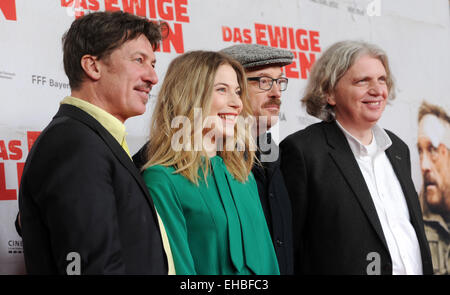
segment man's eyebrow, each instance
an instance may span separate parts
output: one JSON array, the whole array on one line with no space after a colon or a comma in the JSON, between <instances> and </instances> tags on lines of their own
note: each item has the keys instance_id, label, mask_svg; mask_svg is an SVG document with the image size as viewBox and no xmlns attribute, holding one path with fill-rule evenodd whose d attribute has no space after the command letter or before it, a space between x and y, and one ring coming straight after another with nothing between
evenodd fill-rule
<instances>
[{"instance_id":1,"label":"man's eyebrow","mask_svg":"<svg viewBox=\"0 0 450 295\"><path fill-rule=\"evenodd\" d=\"M259 77L264 77L262 76L271 77L271 76L270 74L266 72L263 72L256 75ZM278 77L284 77L284 73L283 72L279 74Z\"/></svg>"},{"instance_id":2,"label":"man's eyebrow","mask_svg":"<svg viewBox=\"0 0 450 295\"><path fill-rule=\"evenodd\" d=\"M355 81L364 80L370 79L371 78L367 75L357 75L353 77L354 82Z\"/></svg>"},{"instance_id":3,"label":"man's eyebrow","mask_svg":"<svg viewBox=\"0 0 450 295\"><path fill-rule=\"evenodd\" d=\"M363 74L359 75L355 75L353 79L356 80L361 80L369 79L373 78L369 75ZM376 75L376 79L381 78L387 78L387 74L381 74L377 76Z\"/></svg>"},{"instance_id":4,"label":"man's eyebrow","mask_svg":"<svg viewBox=\"0 0 450 295\"><path fill-rule=\"evenodd\" d=\"M132 56L136 55L140 55L146 58L146 59L150 59L150 56L144 52L142 51L137 50L139 51L135 51L132 55ZM151 59L152 63L156 63L156 57L152 58L154 59Z\"/></svg>"}]
</instances>

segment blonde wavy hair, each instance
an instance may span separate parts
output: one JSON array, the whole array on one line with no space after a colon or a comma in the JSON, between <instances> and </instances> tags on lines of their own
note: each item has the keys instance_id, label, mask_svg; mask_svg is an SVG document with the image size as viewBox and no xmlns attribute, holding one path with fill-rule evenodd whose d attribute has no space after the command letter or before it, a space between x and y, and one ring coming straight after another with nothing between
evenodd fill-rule
<instances>
[{"instance_id":1,"label":"blonde wavy hair","mask_svg":"<svg viewBox=\"0 0 450 295\"><path fill-rule=\"evenodd\" d=\"M238 61L222 53L209 51L191 51L177 57L170 63L159 93L154 111L150 128L150 138L147 150L147 163L142 167L145 169L154 165L173 166L176 173L181 174L198 186L200 177L198 169L202 169L205 180L210 168L210 162L204 151L192 149L194 145L194 138L203 132L203 122L194 122L194 108L202 109L202 114L210 114L215 75L219 67L223 65L230 65L236 73L241 92L240 96L243 104L240 116L247 118L253 114L248 99L245 71ZM228 170L238 181L245 182L250 174L255 155L255 144L250 131L249 120L244 124L236 124L234 130L234 142L239 143L241 148L228 151L218 151L217 155L221 156ZM190 134L186 134L190 140L191 148L178 151L172 148L172 138L181 128L172 128L172 121L180 116L189 119L191 125Z\"/></svg>"},{"instance_id":2,"label":"blonde wavy hair","mask_svg":"<svg viewBox=\"0 0 450 295\"><path fill-rule=\"evenodd\" d=\"M385 68L386 74L386 83L388 90L390 100L395 99L395 85L393 76L390 69L387 55L382 49L375 45L362 41L352 41L348 40L335 43L328 48L314 64L311 70L304 95L301 101L306 107L307 113L325 121L330 121L334 120L334 111L332 106L327 103L327 96L333 92L340 79L355 62L360 56L367 55L379 59Z\"/></svg>"}]
</instances>

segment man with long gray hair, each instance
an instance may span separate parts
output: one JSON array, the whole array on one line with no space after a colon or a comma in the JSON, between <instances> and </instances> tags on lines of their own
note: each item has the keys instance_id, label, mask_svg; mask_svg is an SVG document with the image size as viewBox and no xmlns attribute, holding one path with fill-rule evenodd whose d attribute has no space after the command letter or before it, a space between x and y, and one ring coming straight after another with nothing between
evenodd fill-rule
<instances>
[{"instance_id":1,"label":"man with long gray hair","mask_svg":"<svg viewBox=\"0 0 450 295\"><path fill-rule=\"evenodd\" d=\"M386 53L377 46L365 42L353 41L342 41L334 44L325 51L312 68L305 94L302 100L309 114L323 120L289 136L281 144L281 166L293 207L294 249L294 266L296 274L432 274L430 253L425 236L419 201L412 181L409 150L406 144L390 131L382 129L377 123L383 113L387 101L395 97L393 80Z\"/></svg>"}]
</instances>

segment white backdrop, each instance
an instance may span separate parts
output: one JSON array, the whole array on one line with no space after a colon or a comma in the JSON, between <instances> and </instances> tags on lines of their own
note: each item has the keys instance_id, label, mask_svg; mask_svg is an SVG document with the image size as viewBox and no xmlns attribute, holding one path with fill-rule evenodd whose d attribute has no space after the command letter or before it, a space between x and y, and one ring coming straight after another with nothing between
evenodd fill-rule
<instances>
[{"instance_id":1,"label":"white backdrop","mask_svg":"<svg viewBox=\"0 0 450 295\"><path fill-rule=\"evenodd\" d=\"M325 48L337 41L345 39L359 39L377 44L387 51L397 83L397 99L387 107L379 125L396 133L410 146L413 166L413 177L418 191L422 186L416 145L417 137L417 111L422 100L450 109L449 97L450 89L449 76L450 29L449 0L193 0L0 0L0 274L17 274L24 273L21 238L15 233L14 222L17 211L17 196L19 177L29 149L38 132L46 126L58 109L60 100L70 93L62 62L61 37L78 14L88 11L121 9L155 19L167 21L172 31L171 40L166 40L157 56L157 72L161 82L169 62L180 53L195 49L218 50L239 42L256 43L287 48L296 54L295 64L286 69L286 76L290 78L288 90L283 94L280 123L273 128L274 138L280 140L291 133L317 121L306 114L299 102L304 89L310 66ZM154 87L146 115L127 120L128 143L133 154L146 140L153 102L160 87Z\"/></svg>"}]
</instances>

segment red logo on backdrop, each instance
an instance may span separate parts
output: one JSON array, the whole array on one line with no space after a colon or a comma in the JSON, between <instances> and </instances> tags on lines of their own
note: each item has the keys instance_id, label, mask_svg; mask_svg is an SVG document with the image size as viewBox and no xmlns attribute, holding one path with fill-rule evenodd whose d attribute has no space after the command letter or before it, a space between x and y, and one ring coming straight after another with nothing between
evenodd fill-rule
<instances>
[{"instance_id":1,"label":"red logo on backdrop","mask_svg":"<svg viewBox=\"0 0 450 295\"><path fill-rule=\"evenodd\" d=\"M0 3L0 11L2 11L4 16L6 19L7 20L12 20L17 21L16 10L15 0L1 0Z\"/></svg>"},{"instance_id":2,"label":"red logo on backdrop","mask_svg":"<svg viewBox=\"0 0 450 295\"><path fill-rule=\"evenodd\" d=\"M103 10L108 11L117 11L121 10L133 14L147 18L152 21L160 21L166 23L168 32L167 37L162 42L157 51L168 52L184 53L184 43L182 23L189 23L190 19L187 10L188 0L61 0L61 6L72 9L75 17L78 18L84 15L85 13Z\"/></svg>"},{"instance_id":3,"label":"red logo on backdrop","mask_svg":"<svg viewBox=\"0 0 450 295\"><path fill-rule=\"evenodd\" d=\"M23 155L22 141L18 140L12 140L8 141L4 140L0 140L0 159L4 160L0 164L0 201L11 200L17 200L17 191L20 186L20 182L25 164ZM6 189L6 174L5 161L16 161L17 175L17 179L18 187L14 189ZM27 134L27 139L28 153L31 148L38 136L39 136L40 132L29 131Z\"/></svg>"},{"instance_id":4,"label":"red logo on backdrop","mask_svg":"<svg viewBox=\"0 0 450 295\"><path fill-rule=\"evenodd\" d=\"M255 23L254 26L254 37L251 29L245 28L222 26L222 37L224 42L245 43L254 43L262 45L291 50L294 55L294 61L289 65L284 67L287 78L296 78L307 79L308 74L316 58L316 54L321 52L319 41L319 33L318 31L289 27L284 27Z\"/></svg>"}]
</instances>

